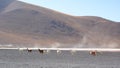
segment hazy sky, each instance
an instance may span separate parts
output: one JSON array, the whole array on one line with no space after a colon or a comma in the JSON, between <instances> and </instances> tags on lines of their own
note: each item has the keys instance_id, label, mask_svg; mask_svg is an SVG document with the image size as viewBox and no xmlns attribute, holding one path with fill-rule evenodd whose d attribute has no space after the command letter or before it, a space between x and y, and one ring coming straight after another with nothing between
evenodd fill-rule
<instances>
[{"instance_id":1,"label":"hazy sky","mask_svg":"<svg viewBox=\"0 0 120 68\"><path fill-rule=\"evenodd\" d=\"M56 10L57 11L72 15L79 16L98 16L109 19L115 21L119 21L120 23L120 0L20 0L22 1L30 3L41 6Z\"/></svg>"}]
</instances>

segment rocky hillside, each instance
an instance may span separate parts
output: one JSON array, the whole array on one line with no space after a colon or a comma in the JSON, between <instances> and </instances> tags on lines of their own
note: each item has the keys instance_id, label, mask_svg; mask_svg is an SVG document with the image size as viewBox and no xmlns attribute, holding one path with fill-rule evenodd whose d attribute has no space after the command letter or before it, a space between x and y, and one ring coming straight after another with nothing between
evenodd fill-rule
<instances>
[{"instance_id":1,"label":"rocky hillside","mask_svg":"<svg viewBox=\"0 0 120 68\"><path fill-rule=\"evenodd\" d=\"M79 17L67 15L63 13L58 12L50 9L38 6L33 5L26 3L14 0L0 0L0 41L1 47L81 47L85 48L92 47L97 48L101 47L108 48L115 48L120 47L120 23L119 23L105 19L100 17L90 16L77 16Z\"/></svg>"}]
</instances>

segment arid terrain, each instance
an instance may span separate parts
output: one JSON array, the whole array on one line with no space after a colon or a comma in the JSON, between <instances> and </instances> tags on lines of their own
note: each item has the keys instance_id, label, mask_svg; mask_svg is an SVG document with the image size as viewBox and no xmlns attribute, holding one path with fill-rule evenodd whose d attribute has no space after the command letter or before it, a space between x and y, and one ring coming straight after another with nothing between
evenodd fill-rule
<instances>
[{"instance_id":1,"label":"arid terrain","mask_svg":"<svg viewBox=\"0 0 120 68\"><path fill-rule=\"evenodd\" d=\"M97 55L97 56L90 55L88 51L80 51L73 54L72 54L68 51L62 51L61 53L57 54L56 51L50 51L50 52L46 54L42 54L37 51L38 50L30 52L26 51L13 50L9 49L0 49L0 67L3 68L120 68L120 52L102 52L102 53Z\"/></svg>"},{"instance_id":2,"label":"arid terrain","mask_svg":"<svg viewBox=\"0 0 120 68\"><path fill-rule=\"evenodd\" d=\"M0 47L53 47L78 48L93 48L91 47L98 48L120 48L120 23L95 16L73 16L62 13L46 8L38 6L33 5L26 3L14 0L0 0Z\"/></svg>"}]
</instances>

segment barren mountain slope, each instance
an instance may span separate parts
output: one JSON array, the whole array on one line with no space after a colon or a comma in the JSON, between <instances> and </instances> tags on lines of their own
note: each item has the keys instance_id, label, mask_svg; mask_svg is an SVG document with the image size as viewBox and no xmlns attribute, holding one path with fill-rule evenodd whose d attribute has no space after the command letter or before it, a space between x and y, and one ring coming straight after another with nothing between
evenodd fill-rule
<instances>
[{"instance_id":1,"label":"barren mountain slope","mask_svg":"<svg viewBox=\"0 0 120 68\"><path fill-rule=\"evenodd\" d=\"M41 7L36 6L22 2L18 1L12 1L14 2L9 2L9 6L7 3L6 7L5 7L1 9L0 7L0 10L4 9L5 10L1 12L0 17L0 43L5 45L9 44L13 44L14 46L12 47L36 47L34 46L41 47L120 47L120 24L112 21L110 21L100 17L90 16L83 16L77 17L68 15L49 9Z\"/></svg>"},{"instance_id":2,"label":"barren mountain slope","mask_svg":"<svg viewBox=\"0 0 120 68\"><path fill-rule=\"evenodd\" d=\"M5 8L11 3L15 1L16 0L0 0L0 12L4 11L4 7Z\"/></svg>"}]
</instances>

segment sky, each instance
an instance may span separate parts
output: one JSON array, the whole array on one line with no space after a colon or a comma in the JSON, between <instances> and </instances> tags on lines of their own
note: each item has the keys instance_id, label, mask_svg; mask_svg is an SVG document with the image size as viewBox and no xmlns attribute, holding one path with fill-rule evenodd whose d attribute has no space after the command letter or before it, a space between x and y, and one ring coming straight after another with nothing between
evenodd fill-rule
<instances>
[{"instance_id":1,"label":"sky","mask_svg":"<svg viewBox=\"0 0 120 68\"><path fill-rule=\"evenodd\" d=\"M40 6L52 9L63 13L75 16L97 16L112 20L113 21L120 22L120 0L19 0L21 1L29 3Z\"/></svg>"}]
</instances>

